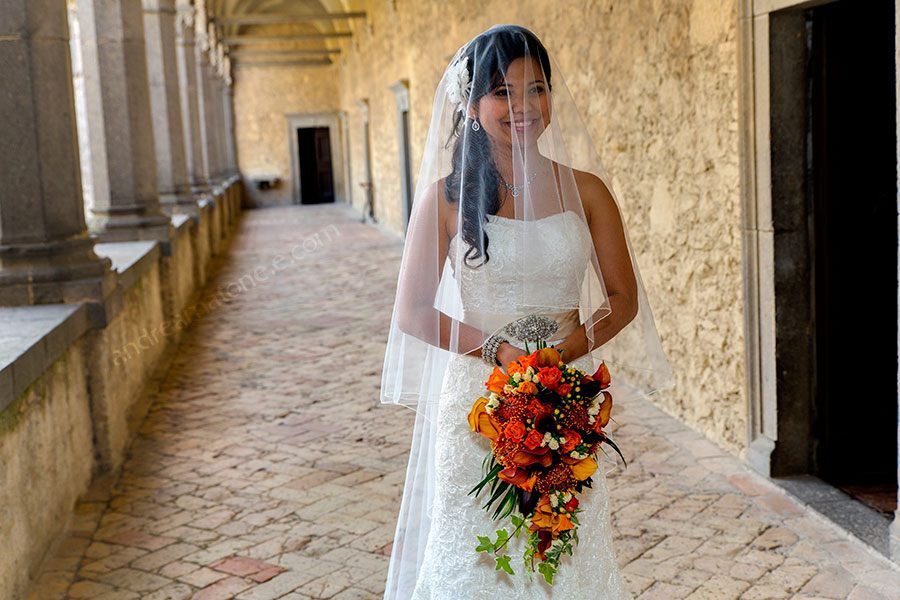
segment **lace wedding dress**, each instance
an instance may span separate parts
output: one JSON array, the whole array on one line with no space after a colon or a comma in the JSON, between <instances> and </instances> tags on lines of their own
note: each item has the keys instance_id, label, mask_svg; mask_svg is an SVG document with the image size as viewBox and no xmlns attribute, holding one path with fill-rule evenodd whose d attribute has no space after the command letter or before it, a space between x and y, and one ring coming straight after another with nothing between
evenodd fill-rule
<instances>
[{"instance_id":1,"label":"lace wedding dress","mask_svg":"<svg viewBox=\"0 0 900 600\"><path fill-rule=\"evenodd\" d=\"M475 400L486 393L484 384L493 369L477 358L454 353L449 361L442 387L447 393L438 410L435 495L430 532L412 600L495 600L500 597L521 600L564 598L599 600L631 599L617 566L612 541L607 484L601 467L593 477L593 486L578 497L584 510L580 515L579 542L572 555L564 557L551 589L537 572L529 582L522 559L526 534L512 540L508 551L515 575L495 570L495 563L488 554L476 552L477 535L492 535L496 529L506 526L509 532L508 520L494 521L483 508L484 494L477 499L467 494L482 477L482 462L490 448L489 440L472 432L466 419ZM542 281L547 294L567 294L577 306L579 290L572 287L590 256L591 234L579 216L569 211L529 222L489 215L485 228L490 240L490 259L484 266L459 273L460 294L467 320L483 315L488 320L504 314L497 326L536 310L520 311L504 293L525 276ZM527 275L523 265L512 259L514 239L521 239L521 227L536 228L527 236L541 246L539 264L529 263ZM555 315L561 327L554 339L564 339L578 324L577 310ZM475 284L496 290L482 307L466 299L466 288ZM450 265L454 264L460 243L458 235L449 242ZM587 356L572 363L583 371L592 372ZM558 295L548 305L560 306Z\"/></svg>"}]
</instances>

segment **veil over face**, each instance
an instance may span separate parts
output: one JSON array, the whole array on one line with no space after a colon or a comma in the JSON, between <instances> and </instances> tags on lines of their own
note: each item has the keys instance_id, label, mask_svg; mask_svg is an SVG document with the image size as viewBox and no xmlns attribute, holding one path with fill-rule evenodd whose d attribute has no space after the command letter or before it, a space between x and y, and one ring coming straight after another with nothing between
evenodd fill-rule
<instances>
[{"instance_id":1,"label":"veil over face","mask_svg":"<svg viewBox=\"0 0 900 600\"><path fill-rule=\"evenodd\" d=\"M381 402L405 405L417 411L411 455L385 598L409 598L427 538L434 476L434 425L450 356L476 352L488 337L510 322L528 314L547 315L560 325L552 345L583 329L592 373L603 360L610 370L616 403L633 396L650 394L674 386L618 203L609 179L557 65L534 33L519 26L501 25L481 33L458 50L438 83L406 237L382 375ZM550 236L541 224L549 219L572 219L570 236ZM552 263L552 276L529 277L529 265L545 265ZM508 226L503 245L492 243L492 233ZM563 353L566 362L580 357Z\"/></svg>"}]
</instances>

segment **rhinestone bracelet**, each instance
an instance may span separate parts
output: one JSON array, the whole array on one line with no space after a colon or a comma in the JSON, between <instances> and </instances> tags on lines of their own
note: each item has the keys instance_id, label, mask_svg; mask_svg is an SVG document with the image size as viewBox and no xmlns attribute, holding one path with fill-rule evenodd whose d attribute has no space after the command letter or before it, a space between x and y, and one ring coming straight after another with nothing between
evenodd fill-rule
<instances>
[{"instance_id":1,"label":"rhinestone bracelet","mask_svg":"<svg viewBox=\"0 0 900 600\"><path fill-rule=\"evenodd\" d=\"M498 366L501 364L496 357L496 354L501 344L506 341L506 338L498 334L494 334L487 338L482 347L482 360L489 365L494 366Z\"/></svg>"}]
</instances>

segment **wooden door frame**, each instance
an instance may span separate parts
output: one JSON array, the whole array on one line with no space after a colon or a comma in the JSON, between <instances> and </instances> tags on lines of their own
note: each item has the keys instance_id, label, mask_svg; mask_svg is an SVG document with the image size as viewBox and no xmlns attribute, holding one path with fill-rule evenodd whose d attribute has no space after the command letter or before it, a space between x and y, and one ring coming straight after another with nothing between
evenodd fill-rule
<instances>
[{"instance_id":1,"label":"wooden door frame","mask_svg":"<svg viewBox=\"0 0 900 600\"><path fill-rule=\"evenodd\" d=\"M323 127L329 129L329 141L331 148L332 172L335 203L348 201L346 171L345 164L343 158L346 154L341 117L338 112L311 112L313 113L286 114L288 144L291 159L292 187L292 202L296 203L301 197L301 180L297 134L297 129Z\"/></svg>"}]
</instances>

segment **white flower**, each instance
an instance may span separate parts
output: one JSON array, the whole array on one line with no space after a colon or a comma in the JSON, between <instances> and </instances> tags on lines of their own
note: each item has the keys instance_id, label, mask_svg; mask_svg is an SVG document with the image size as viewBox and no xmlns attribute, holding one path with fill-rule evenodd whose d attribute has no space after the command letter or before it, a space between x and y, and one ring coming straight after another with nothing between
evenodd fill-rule
<instances>
[{"instance_id":1,"label":"white flower","mask_svg":"<svg viewBox=\"0 0 900 600\"><path fill-rule=\"evenodd\" d=\"M497 401L499 398L498 394L495 392L491 392L489 398L489 400L493 401Z\"/></svg>"},{"instance_id":2,"label":"white flower","mask_svg":"<svg viewBox=\"0 0 900 600\"><path fill-rule=\"evenodd\" d=\"M560 444L559 443L556 439L551 439L548 444L551 450L556 450L558 449Z\"/></svg>"},{"instance_id":3,"label":"white flower","mask_svg":"<svg viewBox=\"0 0 900 600\"><path fill-rule=\"evenodd\" d=\"M464 112L466 108L471 90L472 85L469 80L469 76L467 68L468 60L468 56L462 56L462 48L454 60L448 68L447 75L447 96L450 103L456 105L456 110L460 112Z\"/></svg>"},{"instance_id":4,"label":"white flower","mask_svg":"<svg viewBox=\"0 0 900 600\"><path fill-rule=\"evenodd\" d=\"M517 382L521 381L522 379L522 374L519 372L517 372L513 374L513 379Z\"/></svg>"},{"instance_id":5,"label":"white flower","mask_svg":"<svg viewBox=\"0 0 900 600\"><path fill-rule=\"evenodd\" d=\"M558 497L555 495L550 495L549 498L550 503L553 508L555 508L558 506L559 500L558 502Z\"/></svg>"},{"instance_id":6,"label":"white flower","mask_svg":"<svg viewBox=\"0 0 900 600\"><path fill-rule=\"evenodd\" d=\"M526 370L526 375L530 378L534 376L536 372L535 373L535 369L531 366L529 366Z\"/></svg>"},{"instance_id":7,"label":"white flower","mask_svg":"<svg viewBox=\"0 0 900 600\"><path fill-rule=\"evenodd\" d=\"M562 495L562 498L561 498L564 503L568 503L571 498L572 498L572 494L568 492L564 492Z\"/></svg>"}]
</instances>

